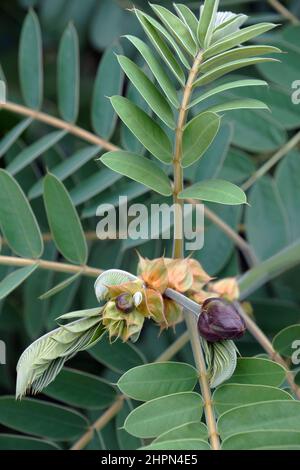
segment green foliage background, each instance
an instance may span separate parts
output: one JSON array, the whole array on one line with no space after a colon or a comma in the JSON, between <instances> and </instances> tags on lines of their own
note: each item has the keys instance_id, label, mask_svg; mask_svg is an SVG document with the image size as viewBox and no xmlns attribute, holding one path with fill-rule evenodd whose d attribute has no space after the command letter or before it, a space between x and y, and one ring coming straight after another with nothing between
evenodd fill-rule
<instances>
[{"instance_id":1,"label":"green foliage background","mask_svg":"<svg viewBox=\"0 0 300 470\"><path fill-rule=\"evenodd\" d=\"M137 345L102 342L89 352L81 353L68 363L68 368L84 371L84 375L66 369L40 398L42 402L28 402L23 423L14 423L15 405L13 399L5 396L14 394L16 362L20 354L31 341L55 326L54 319L66 312L97 306L92 278L78 277L57 295L43 300L39 296L69 277L65 274L37 270L11 294L0 301L0 338L7 344L7 364L0 367L0 421L1 425L0 448L14 447L53 448L56 441L61 448L68 448L88 427L86 419L75 413L76 409L92 423L115 401L117 391L110 383L116 383L123 373L135 366L154 361L184 330L184 324L158 337L157 328L149 322ZM39 97L30 88L31 76L20 85L18 67L19 40L22 23L30 6L34 6L42 28L44 72L43 112L74 122L78 110L68 107L67 93L76 94L76 63L65 71L71 75L60 82L62 92L57 93L57 54L59 41L68 23L72 21L78 33L80 53L80 92L77 124L126 149L141 152L141 145L119 121L106 97L123 92L132 100L149 111L132 86L128 86L115 57L115 52L122 52L139 62L135 50L120 36L130 34L145 38L134 16L125 9L132 3L128 1L96 0L21 0L0 2L0 41L1 63L10 101L22 103L21 89L26 90L26 106L37 108ZM81 219L88 242L88 265L100 269L119 268L135 272L137 262L135 248L149 258L171 253L171 245L165 242L101 241L92 239L96 224L95 209L100 203L110 202L116 205L119 193L127 194L131 199L149 204L164 200L137 183L123 179L93 159L100 154L97 147L89 146L73 136L36 121L22 120L19 115L0 110L0 164L14 176L29 199L43 233L48 235L49 229L42 197L42 180L47 168L63 180ZM261 167L298 134L300 126L300 106L292 103L292 82L300 79L300 26L292 25L272 8L268 1L246 0L242 1L224 0L220 6L231 10L251 14L251 22L268 21L283 23L281 27L264 36L264 42L277 46L290 54L282 56L282 64L261 64L238 75L243 77L268 79L270 88L249 88L244 95L266 102L273 112L237 110L227 114L215 143L199 163L185 170L185 182L192 183L206 178L219 177L241 186ZM244 208L207 204L211 210L248 241L255 256L261 263L300 239L300 155L297 143L261 178L254 183L249 192L249 207ZM300 315L299 266L287 270L252 294L250 298L257 323L270 339L287 326L299 323ZM248 261L231 239L210 220L206 220L205 248L194 255L210 274L217 277L238 276L248 269ZM143 445L139 439L120 429L134 402L128 401L117 416L95 436L87 447L91 449L131 449ZM243 357L265 353L248 333L237 345ZM24 441L5 436L12 428L22 433L44 437L47 441ZM63 261L54 244L46 235L44 259ZM193 363L190 347L186 346L175 356L178 361ZM37 159L31 145L44 136L47 140ZM78 254L70 253L69 261L85 263L85 245ZM296 16L300 17L299 1L284 2ZM2 280L13 271L13 267L0 265L0 276ZM223 99L243 98L243 90L233 90ZM74 27L68 26L66 41L74 39ZM51 418L54 414L61 423L59 427L51 426ZM4 137L13 128L15 132L8 145ZM11 256L9 248L3 243L1 255ZM147 2L135 1L136 6L148 9ZM279 386L281 381L272 383L256 384L266 386ZM53 408L54 403L65 404L67 408ZM64 66L62 45L58 58ZM198 8L198 2L184 2L191 6ZM20 59L29 52L20 50ZM171 7L171 2L163 1L162 5ZM295 435L295 445L300 443Z\"/></svg>"}]
</instances>

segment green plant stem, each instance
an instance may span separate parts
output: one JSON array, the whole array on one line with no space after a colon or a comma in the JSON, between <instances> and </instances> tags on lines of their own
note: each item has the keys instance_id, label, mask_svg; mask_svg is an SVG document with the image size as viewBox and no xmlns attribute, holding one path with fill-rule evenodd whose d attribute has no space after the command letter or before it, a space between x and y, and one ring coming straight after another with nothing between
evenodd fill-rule
<instances>
[{"instance_id":1,"label":"green plant stem","mask_svg":"<svg viewBox=\"0 0 300 470\"><path fill-rule=\"evenodd\" d=\"M0 110L3 109L7 110L11 112L32 118L32 119L40 121L53 127L65 130L81 139L98 146L109 151L114 151L119 149L119 148L106 140L88 131L77 126L55 117L51 116L47 114L24 106L13 103L8 101L9 102L0 102Z\"/></svg>"},{"instance_id":2,"label":"green plant stem","mask_svg":"<svg viewBox=\"0 0 300 470\"><path fill-rule=\"evenodd\" d=\"M245 191L249 189L255 182L269 172L269 170L281 160L285 155L296 147L300 142L300 132L298 132L282 147L263 165L243 184L242 189Z\"/></svg>"},{"instance_id":3,"label":"green plant stem","mask_svg":"<svg viewBox=\"0 0 300 470\"><path fill-rule=\"evenodd\" d=\"M283 5L278 1L280 0L268 0L268 3L279 13L293 24L295 25L299 25L300 23L299 19Z\"/></svg>"},{"instance_id":4,"label":"green plant stem","mask_svg":"<svg viewBox=\"0 0 300 470\"><path fill-rule=\"evenodd\" d=\"M98 418L80 438L75 443L70 450L81 450L85 448L92 439L95 431L101 431L106 425L110 421L119 413L123 406L125 396L120 395L112 405L108 408L106 412Z\"/></svg>"},{"instance_id":5,"label":"green plant stem","mask_svg":"<svg viewBox=\"0 0 300 470\"><path fill-rule=\"evenodd\" d=\"M173 196L173 200L175 207L175 212L173 258L182 258L184 255L184 249L182 233L183 219L183 206L184 202L178 198L179 193L183 190L183 170L181 165L182 161L182 143L184 127L187 121L188 107L191 97L194 83L198 74L203 55L201 50L195 58L194 62L189 74L188 79L184 88L182 100L179 110L178 118L175 137L175 149L173 161L174 181ZM209 384L207 376L206 366L201 345L199 336L197 332L197 324L195 316L185 312L185 318L188 332L193 352L195 363L199 373L199 382L203 396L206 421L209 433L212 450L220 450L220 441L217 431Z\"/></svg>"}]
</instances>

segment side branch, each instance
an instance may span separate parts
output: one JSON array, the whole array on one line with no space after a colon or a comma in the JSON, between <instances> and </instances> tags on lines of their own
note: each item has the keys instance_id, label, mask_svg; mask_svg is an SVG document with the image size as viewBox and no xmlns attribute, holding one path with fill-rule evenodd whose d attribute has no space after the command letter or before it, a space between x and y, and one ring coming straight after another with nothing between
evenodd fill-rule
<instances>
[{"instance_id":1,"label":"side branch","mask_svg":"<svg viewBox=\"0 0 300 470\"><path fill-rule=\"evenodd\" d=\"M94 145L97 145L102 148L109 151L113 151L118 150L118 147L88 131L77 126L55 117L49 115L43 112L37 111L27 107L10 102L2 102L0 105L0 109L5 109L11 112L32 118L59 129L65 130L81 139L86 141Z\"/></svg>"}]
</instances>

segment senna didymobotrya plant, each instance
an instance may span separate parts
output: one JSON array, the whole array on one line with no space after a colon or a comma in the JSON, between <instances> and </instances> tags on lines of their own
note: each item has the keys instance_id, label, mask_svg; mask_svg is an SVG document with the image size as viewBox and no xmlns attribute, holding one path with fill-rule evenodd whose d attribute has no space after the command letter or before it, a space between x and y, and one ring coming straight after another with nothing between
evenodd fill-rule
<instances>
[{"instance_id":1,"label":"senna didymobotrya plant","mask_svg":"<svg viewBox=\"0 0 300 470\"><path fill-rule=\"evenodd\" d=\"M238 283L233 279L213 280L193 258L184 258L184 241L176 236L178 227L184 222L182 208L185 200L214 202L219 204L238 205L246 203L246 196L241 189L228 181L213 178L184 188L184 171L200 159L213 142L219 130L221 121L226 112L238 109L269 109L263 102L252 99L239 99L228 101L221 94L236 88L267 86L265 81L254 79L240 79L232 82L227 76L231 71L277 59L266 56L281 52L278 48L258 43L245 45L274 28L275 24L267 23L244 26L248 16L229 12L218 12L219 1L207 0L200 7L199 18L184 4L174 4L174 13L159 5L151 5L154 17L137 9L133 10L148 39L147 43L137 37L129 35L125 38L135 47L155 81L151 79L145 69L123 55L118 55L118 61L128 79L151 109L151 115L123 96L110 96L111 103L118 116L140 142L149 155L145 156L122 150L111 151L101 156L102 163L112 170L140 183L163 196L173 196L175 212L173 260L162 257L154 260L140 259L137 275L117 270L110 270L100 275L95 284L95 293L101 305L97 308L69 313L58 318L61 326L36 341L22 354L18 364L17 396L21 397L28 391L39 392L55 379L66 361L79 351L90 348L107 333L112 342L119 337L124 341L137 341L146 319L152 320L163 330L176 325L185 318L199 375L207 424L212 448L218 449L220 445L209 388L214 388L231 377L236 367L237 353L233 340L242 336L246 326L240 314ZM156 435L139 433L134 426L134 416L139 412L137 407L127 419L125 427L130 433L143 437L152 437ZM121 379L120 388L126 388ZM186 399L195 399L195 395Z\"/></svg>"}]
</instances>

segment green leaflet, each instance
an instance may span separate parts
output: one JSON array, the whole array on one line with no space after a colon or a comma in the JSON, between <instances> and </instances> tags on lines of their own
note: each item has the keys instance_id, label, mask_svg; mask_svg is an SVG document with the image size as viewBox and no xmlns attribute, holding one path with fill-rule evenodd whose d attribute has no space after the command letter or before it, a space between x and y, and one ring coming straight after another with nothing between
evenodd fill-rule
<instances>
[{"instance_id":1,"label":"green leaflet","mask_svg":"<svg viewBox=\"0 0 300 470\"><path fill-rule=\"evenodd\" d=\"M30 10L25 19L22 27L19 51L19 68L20 80L23 97L27 106L35 109L39 109L42 103L43 85L42 43L41 32L38 18L34 11Z\"/></svg>"},{"instance_id":2,"label":"green leaflet","mask_svg":"<svg viewBox=\"0 0 300 470\"><path fill-rule=\"evenodd\" d=\"M9 427L18 431L59 441L72 441L85 432L88 427L88 421L84 416L77 412L55 404L35 399L25 399L21 402L16 401L13 396L2 396L0 399L0 422L5 426Z\"/></svg>"},{"instance_id":3,"label":"green leaflet","mask_svg":"<svg viewBox=\"0 0 300 470\"><path fill-rule=\"evenodd\" d=\"M193 38L196 43L198 42L197 38L198 20L192 11L184 4L174 4L174 7L177 12L178 15L186 25L190 32Z\"/></svg>"},{"instance_id":4,"label":"green leaflet","mask_svg":"<svg viewBox=\"0 0 300 470\"><path fill-rule=\"evenodd\" d=\"M219 0L214 0L216 1L205 0L204 5L200 11L200 18L198 28L198 33L197 31L199 41L201 46L206 50L210 45L214 28L215 22L216 17L219 4Z\"/></svg>"},{"instance_id":5,"label":"green leaflet","mask_svg":"<svg viewBox=\"0 0 300 470\"><path fill-rule=\"evenodd\" d=\"M12 161L7 167L7 171L13 175L17 174L19 172L31 163L61 140L67 133L65 130L60 130L58 131L53 131L45 135L28 146L23 149Z\"/></svg>"},{"instance_id":6,"label":"green leaflet","mask_svg":"<svg viewBox=\"0 0 300 470\"><path fill-rule=\"evenodd\" d=\"M118 115L130 130L145 147L153 155L164 163L171 163L172 159L172 147L169 139L161 127L141 109L135 105L126 98L119 96L115 96L111 98L111 102Z\"/></svg>"},{"instance_id":7,"label":"green leaflet","mask_svg":"<svg viewBox=\"0 0 300 470\"><path fill-rule=\"evenodd\" d=\"M281 53L282 52L279 48L271 46L259 45L253 46L246 46L227 51L223 53L213 57L205 62L201 65L201 73L206 73L219 66L227 64L229 62L241 59L244 59L267 54Z\"/></svg>"},{"instance_id":8,"label":"green leaflet","mask_svg":"<svg viewBox=\"0 0 300 470\"><path fill-rule=\"evenodd\" d=\"M0 159L10 148L18 139L22 134L29 126L32 122L32 118L26 118L19 123L9 131L6 134L1 140L0 145Z\"/></svg>"},{"instance_id":9,"label":"green leaflet","mask_svg":"<svg viewBox=\"0 0 300 470\"><path fill-rule=\"evenodd\" d=\"M260 80L252 79L254 80L248 79L246 80L239 80L223 84L216 87L204 93L200 93L198 97L193 100L190 104L188 108L190 108L215 95L232 89L245 87L252 86L268 86L268 83L264 81Z\"/></svg>"},{"instance_id":10,"label":"green leaflet","mask_svg":"<svg viewBox=\"0 0 300 470\"><path fill-rule=\"evenodd\" d=\"M211 180L208 180L197 183L181 192L178 197L181 199L191 199L189 198L200 200L218 203L219 204L238 205L247 203L247 198L244 192L237 186L225 180L220 180L215 179Z\"/></svg>"},{"instance_id":11,"label":"green leaflet","mask_svg":"<svg viewBox=\"0 0 300 470\"><path fill-rule=\"evenodd\" d=\"M294 357L297 362L299 357L299 352L298 352L300 344L300 324L289 326L281 331L274 337L273 342L273 346L276 351L281 355L288 357Z\"/></svg>"},{"instance_id":12,"label":"green leaflet","mask_svg":"<svg viewBox=\"0 0 300 470\"><path fill-rule=\"evenodd\" d=\"M206 441L199 439L194 438L190 439L185 439L179 438L177 439L168 441L160 442L156 442L144 447L141 447L140 450L152 451L159 450L203 450L210 450L210 446Z\"/></svg>"},{"instance_id":13,"label":"green leaflet","mask_svg":"<svg viewBox=\"0 0 300 470\"><path fill-rule=\"evenodd\" d=\"M60 43L57 62L57 77L58 99L59 110L64 120L72 123L76 121L79 108L79 82L80 78L79 65L79 48L77 32L73 24L69 24L64 32Z\"/></svg>"},{"instance_id":14,"label":"green leaflet","mask_svg":"<svg viewBox=\"0 0 300 470\"><path fill-rule=\"evenodd\" d=\"M14 290L20 285L38 268L38 264L24 267L16 270L11 273L6 277L0 281L0 301L6 297Z\"/></svg>"},{"instance_id":15,"label":"green leaflet","mask_svg":"<svg viewBox=\"0 0 300 470\"><path fill-rule=\"evenodd\" d=\"M246 15L242 14L237 15L233 14L232 14L231 18L228 19L228 20L221 24L217 27L215 29L212 36L212 44L219 42L226 37L236 32L245 22L248 18Z\"/></svg>"},{"instance_id":16,"label":"green leaflet","mask_svg":"<svg viewBox=\"0 0 300 470\"><path fill-rule=\"evenodd\" d=\"M80 272L79 272L69 277L46 292L39 297L40 300L44 300L47 299L60 292L69 286L74 282L80 277L82 273Z\"/></svg>"},{"instance_id":17,"label":"green leaflet","mask_svg":"<svg viewBox=\"0 0 300 470\"><path fill-rule=\"evenodd\" d=\"M199 79L195 81L194 86L195 87L206 85L219 78L235 70L252 65L257 64L264 62L278 62L277 59L269 58L254 58L252 59L242 59L230 62L224 65L217 67L202 75Z\"/></svg>"},{"instance_id":18,"label":"green leaflet","mask_svg":"<svg viewBox=\"0 0 300 470\"><path fill-rule=\"evenodd\" d=\"M138 38L130 35L124 37L126 37L137 49L149 67L153 75L159 84L161 88L170 102L177 108L178 108L180 104L178 98L176 90L173 85L169 77L159 62L155 57L148 45Z\"/></svg>"},{"instance_id":19,"label":"green leaflet","mask_svg":"<svg viewBox=\"0 0 300 470\"><path fill-rule=\"evenodd\" d=\"M63 184L53 174L48 174L44 180L44 200L49 224L53 237L55 243L58 249L66 259L76 264L85 264L87 259L88 254L86 240L80 220L69 195ZM60 200L60 204L56 203Z\"/></svg>"},{"instance_id":20,"label":"green leaflet","mask_svg":"<svg viewBox=\"0 0 300 470\"><path fill-rule=\"evenodd\" d=\"M277 25L270 23L263 23L251 26L242 29L234 33L222 40L213 45L207 49L204 53L204 60L226 51L232 48L242 44L270 30L275 28Z\"/></svg>"},{"instance_id":21,"label":"green leaflet","mask_svg":"<svg viewBox=\"0 0 300 470\"><path fill-rule=\"evenodd\" d=\"M165 43L160 34L155 28L149 21L149 20L141 11L135 10L136 15L144 30L150 40L156 49L170 69L175 76L182 85L185 83L185 76L183 70L174 58L174 56L167 44Z\"/></svg>"},{"instance_id":22,"label":"green leaflet","mask_svg":"<svg viewBox=\"0 0 300 470\"><path fill-rule=\"evenodd\" d=\"M285 391L275 387L261 385L241 384L224 384L216 389L213 395L213 399L214 405L218 414L221 414L229 410L238 406L259 402L275 400L291 400L293 399L291 395Z\"/></svg>"},{"instance_id":23,"label":"green leaflet","mask_svg":"<svg viewBox=\"0 0 300 470\"><path fill-rule=\"evenodd\" d=\"M135 436L143 438L153 438L173 428L192 421L193 420L200 420L202 415L202 409L201 396L194 392L186 392L173 394L151 400L136 408L130 413L125 421L124 426L125 430Z\"/></svg>"},{"instance_id":24,"label":"green leaflet","mask_svg":"<svg viewBox=\"0 0 300 470\"><path fill-rule=\"evenodd\" d=\"M212 113L202 113L190 121L185 127L183 135L183 146L182 165L184 168L190 166L200 158L206 151L212 143L218 132L220 125L220 117Z\"/></svg>"},{"instance_id":25,"label":"green leaflet","mask_svg":"<svg viewBox=\"0 0 300 470\"><path fill-rule=\"evenodd\" d=\"M229 111L241 109L261 109L268 110L270 111L269 107L264 103L262 101L253 99L242 99L240 100L235 100L227 102L221 103L221 104L210 107L206 110L207 112L220 113L227 111Z\"/></svg>"},{"instance_id":26,"label":"green leaflet","mask_svg":"<svg viewBox=\"0 0 300 470\"><path fill-rule=\"evenodd\" d=\"M191 365L172 362L149 364L134 368L126 372L119 380L117 384L122 393L138 401L147 401L162 396L180 392L192 391L196 385L197 379L197 371Z\"/></svg>"},{"instance_id":27,"label":"green leaflet","mask_svg":"<svg viewBox=\"0 0 300 470\"><path fill-rule=\"evenodd\" d=\"M97 134L105 139L109 140L114 132L117 122L117 117L108 98L113 95L121 93L124 81L124 74L117 61L116 54L122 54L123 51L120 45L116 43L106 49L99 64L93 90L91 110L91 119L93 128L96 133Z\"/></svg>"},{"instance_id":28,"label":"green leaflet","mask_svg":"<svg viewBox=\"0 0 300 470\"><path fill-rule=\"evenodd\" d=\"M172 192L171 184L169 179L162 169L152 161L144 157L124 151L118 151L114 152L108 152L101 157L101 161L112 170L130 178L140 183L165 196L170 196Z\"/></svg>"},{"instance_id":29,"label":"green leaflet","mask_svg":"<svg viewBox=\"0 0 300 470\"><path fill-rule=\"evenodd\" d=\"M183 47L188 51L190 55L194 57L197 51L197 47L195 42L189 30L183 22L175 15L166 8L162 6L158 5L151 4L151 7L162 22L169 30L172 34Z\"/></svg>"},{"instance_id":30,"label":"green leaflet","mask_svg":"<svg viewBox=\"0 0 300 470\"><path fill-rule=\"evenodd\" d=\"M175 127L175 120L170 106L164 97L157 88L141 69L131 60L124 56L118 56L119 63L125 73L131 82L136 88L157 116L168 126L173 130Z\"/></svg>"},{"instance_id":31,"label":"green leaflet","mask_svg":"<svg viewBox=\"0 0 300 470\"><path fill-rule=\"evenodd\" d=\"M5 170L1 169L0 174L0 224L1 230L11 249L20 256L31 258L39 258L43 251L43 242L40 230L35 216L21 188L15 179Z\"/></svg>"}]
</instances>

